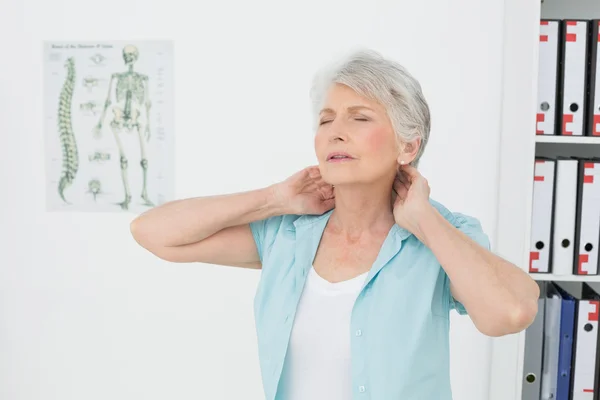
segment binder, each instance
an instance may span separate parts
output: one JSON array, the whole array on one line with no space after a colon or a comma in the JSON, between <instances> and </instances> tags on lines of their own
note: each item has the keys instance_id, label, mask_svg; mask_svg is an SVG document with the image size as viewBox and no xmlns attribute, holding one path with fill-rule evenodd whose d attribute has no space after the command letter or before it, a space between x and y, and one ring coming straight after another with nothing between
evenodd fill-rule
<instances>
[{"instance_id":1,"label":"binder","mask_svg":"<svg viewBox=\"0 0 600 400\"><path fill-rule=\"evenodd\" d=\"M558 158L556 162L555 197L555 202L553 214L554 223L553 228L552 251L553 250L551 272L556 275L572 275L574 270L576 217L577 201L578 175L579 168L578 160L573 158Z\"/></svg>"},{"instance_id":2,"label":"binder","mask_svg":"<svg viewBox=\"0 0 600 400\"><path fill-rule=\"evenodd\" d=\"M600 246L600 159L589 159L579 160L578 204L577 209L577 260L574 273L578 275L597 275L599 264L598 249Z\"/></svg>"},{"instance_id":3,"label":"binder","mask_svg":"<svg viewBox=\"0 0 600 400\"><path fill-rule=\"evenodd\" d=\"M536 135L553 135L557 134L556 130L558 113L558 86L560 50L560 40L561 24L559 20L555 20L541 19L540 24L539 48L538 85L538 108L536 116Z\"/></svg>"},{"instance_id":4,"label":"binder","mask_svg":"<svg viewBox=\"0 0 600 400\"><path fill-rule=\"evenodd\" d=\"M592 20L590 23L590 61L589 80L588 84L589 88L589 107L587 111L588 116L586 134L589 136L600 136L600 50L600 20Z\"/></svg>"},{"instance_id":5,"label":"binder","mask_svg":"<svg viewBox=\"0 0 600 400\"><path fill-rule=\"evenodd\" d=\"M523 371L524 377L522 388L522 400L540 400L541 388L542 358L543 354L543 341L544 317L545 299L541 296L538 300L538 312L532 323L525 331L524 367Z\"/></svg>"},{"instance_id":6,"label":"binder","mask_svg":"<svg viewBox=\"0 0 600 400\"><path fill-rule=\"evenodd\" d=\"M571 391L572 373L572 359L574 338L574 330L576 314L576 299L555 283L555 287L561 297L560 322L560 334L558 354L558 364L556 394L556 400L569 400Z\"/></svg>"},{"instance_id":7,"label":"binder","mask_svg":"<svg viewBox=\"0 0 600 400\"><path fill-rule=\"evenodd\" d=\"M564 20L562 24L561 41L562 47L561 52L562 56L561 81L560 83L562 91L561 102L561 135L570 135L579 136L584 135L586 108L588 57L587 45L588 45L588 20Z\"/></svg>"},{"instance_id":8,"label":"binder","mask_svg":"<svg viewBox=\"0 0 600 400\"><path fill-rule=\"evenodd\" d=\"M552 214L553 212L556 160L537 157L535 161L533 193L532 216L532 224L530 246L529 272L547 273L551 272L552 244L551 240L552 236L553 222Z\"/></svg>"},{"instance_id":9,"label":"binder","mask_svg":"<svg viewBox=\"0 0 600 400\"><path fill-rule=\"evenodd\" d=\"M596 381L595 377L596 373L596 359L598 340L598 320L600 304L600 296L586 283L582 283L582 294L577 305L577 319L575 331L572 400L593 400L597 394L595 387Z\"/></svg>"},{"instance_id":10,"label":"binder","mask_svg":"<svg viewBox=\"0 0 600 400\"><path fill-rule=\"evenodd\" d=\"M549 282L546 286L547 290L545 301L544 334L542 364L541 400L555 400L557 392L558 364L560 340L561 314L562 299L558 291L553 283Z\"/></svg>"}]
</instances>

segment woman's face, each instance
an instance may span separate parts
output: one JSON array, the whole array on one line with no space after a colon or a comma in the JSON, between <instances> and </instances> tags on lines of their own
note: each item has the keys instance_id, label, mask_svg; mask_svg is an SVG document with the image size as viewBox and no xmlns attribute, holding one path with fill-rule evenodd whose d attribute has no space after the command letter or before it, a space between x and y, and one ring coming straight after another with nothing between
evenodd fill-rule
<instances>
[{"instance_id":1,"label":"woman's face","mask_svg":"<svg viewBox=\"0 0 600 400\"><path fill-rule=\"evenodd\" d=\"M321 174L326 182L338 186L345 184L364 183L371 183L380 179L391 180L395 175L397 167L399 151L391 122L384 107L376 102L361 96L346 85L336 84L329 89L324 105L318 118L318 127L315 137L315 149L319 164ZM345 157L329 158L336 153L345 153Z\"/></svg>"}]
</instances>

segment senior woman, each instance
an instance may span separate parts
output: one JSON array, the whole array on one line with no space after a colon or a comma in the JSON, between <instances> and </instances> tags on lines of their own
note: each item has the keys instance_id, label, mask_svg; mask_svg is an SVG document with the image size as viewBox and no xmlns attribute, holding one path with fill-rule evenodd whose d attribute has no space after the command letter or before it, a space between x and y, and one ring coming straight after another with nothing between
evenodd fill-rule
<instances>
[{"instance_id":1,"label":"senior woman","mask_svg":"<svg viewBox=\"0 0 600 400\"><path fill-rule=\"evenodd\" d=\"M372 51L357 51L317 75L311 95L315 108L315 149L318 165L307 167L283 181L251 191L177 200L147 211L132 222L131 231L136 241L154 255L170 262L193 262L262 269L254 306L262 382L267 400L418 399L450 400L449 349L449 311L468 314L480 332L494 337L522 331L531 323L537 313L538 285L520 268L490 252L488 238L476 218L449 210L431 198L428 182L416 169L429 137L430 113L419 84L402 66Z\"/></svg>"}]
</instances>

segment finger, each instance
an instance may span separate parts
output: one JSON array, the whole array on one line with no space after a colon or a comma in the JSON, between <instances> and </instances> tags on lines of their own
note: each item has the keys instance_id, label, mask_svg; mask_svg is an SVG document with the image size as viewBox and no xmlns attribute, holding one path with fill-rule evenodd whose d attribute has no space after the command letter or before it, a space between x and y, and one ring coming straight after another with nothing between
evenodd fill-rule
<instances>
[{"instance_id":1,"label":"finger","mask_svg":"<svg viewBox=\"0 0 600 400\"><path fill-rule=\"evenodd\" d=\"M318 167L319 166L311 166L306 169L310 178L317 179L321 177L320 171Z\"/></svg>"},{"instance_id":2,"label":"finger","mask_svg":"<svg viewBox=\"0 0 600 400\"><path fill-rule=\"evenodd\" d=\"M322 202L322 212L324 212L332 209L335 205L335 199L329 199Z\"/></svg>"},{"instance_id":3,"label":"finger","mask_svg":"<svg viewBox=\"0 0 600 400\"><path fill-rule=\"evenodd\" d=\"M409 182L407 177L401 174L396 177L396 178L394 182L394 187L398 188L402 188L404 190L409 190L411 183Z\"/></svg>"},{"instance_id":4,"label":"finger","mask_svg":"<svg viewBox=\"0 0 600 400\"><path fill-rule=\"evenodd\" d=\"M316 180L315 183L318 187L333 187L332 185L326 182L322 179L318 179L320 180Z\"/></svg>"},{"instance_id":5,"label":"finger","mask_svg":"<svg viewBox=\"0 0 600 400\"><path fill-rule=\"evenodd\" d=\"M322 177L319 168L316 166L312 166L314 167L309 167L305 169L305 179L312 182L315 182L322 179Z\"/></svg>"},{"instance_id":6,"label":"finger","mask_svg":"<svg viewBox=\"0 0 600 400\"><path fill-rule=\"evenodd\" d=\"M321 178L314 181L315 184L319 187L333 187L333 185L332 185Z\"/></svg>"},{"instance_id":7,"label":"finger","mask_svg":"<svg viewBox=\"0 0 600 400\"><path fill-rule=\"evenodd\" d=\"M307 187L307 191L313 191L321 193L323 195L330 196L333 192L333 186L329 185L322 185L312 184Z\"/></svg>"},{"instance_id":8,"label":"finger","mask_svg":"<svg viewBox=\"0 0 600 400\"><path fill-rule=\"evenodd\" d=\"M396 178L395 182L396 182L401 185L408 190L410 186L410 182L407 176L401 172L396 176Z\"/></svg>"},{"instance_id":9,"label":"finger","mask_svg":"<svg viewBox=\"0 0 600 400\"><path fill-rule=\"evenodd\" d=\"M405 199L408 193L408 189L404 185L400 184L395 187L395 190L397 194L401 199Z\"/></svg>"},{"instance_id":10,"label":"finger","mask_svg":"<svg viewBox=\"0 0 600 400\"><path fill-rule=\"evenodd\" d=\"M395 190L397 194L402 195L406 195L408 192L408 187L401 183L399 183L394 186L394 190Z\"/></svg>"},{"instance_id":11,"label":"finger","mask_svg":"<svg viewBox=\"0 0 600 400\"><path fill-rule=\"evenodd\" d=\"M404 164L406 165L401 165L401 171L405 173L411 182L421 177L421 175L417 169L411 165L409 164Z\"/></svg>"},{"instance_id":12,"label":"finger","mask_svg":"<svg viewBox=\"0 0 600 400\"><path fill-rule=\"evenodd\" d=\"M396 178L394 181L393 185L394 189L398 188L400 186L404 186L405 184L400 178Z\"/></svg>"},{"instance_id":13,"label":"finger","mask_svg":"<svg viewBox=\"0 0 600 400\"><path fill-rule=\"evenodd\" d=\"M307 185L313 186L318 188L324 186L325 186L321 180L322 179L310 179L307 183Z\"/></svg>"},{"instance_id":14,"label":"finger","mask_svg":"<svg viewBox=\"0 0 600 400\"><path fill-rule=\"evenodd\" d=\"M304 188L305 191L317 191L321 188L318 185L313 182L310 182L306 184Z\"/></svg>"},{"instance_id":15,"label":"finger","mask_svg":"<svg viewBox=\"0 0 600 400\"><path fill-rule=\"evenodd\" d=\"M325 190L326 198L334 198L335 196L335 192L333 187L324 189Z\"/></svg>"},{"instance_id":16,"label":"finger","mask_svg":"<svg viewBox=\"0 0 600 400\"><path fill-rule=\"evenodd\" d=\"M329 186L321 186L323 187L319 187L318 190L324 198L330 198L334 196L334 191L333 187Z\"/></svg>"},{"instance_id":17,"label":"finger","mask_svg":"<svg viewBox=\"0 0 600 400\"><path fill-rule=\"evenodd\" d=\"M313 177L313 178L315 181L316 182L324 182L324 181L323 177L322 177L319 172L319 174Z\"/></svg>"}]
</instances>

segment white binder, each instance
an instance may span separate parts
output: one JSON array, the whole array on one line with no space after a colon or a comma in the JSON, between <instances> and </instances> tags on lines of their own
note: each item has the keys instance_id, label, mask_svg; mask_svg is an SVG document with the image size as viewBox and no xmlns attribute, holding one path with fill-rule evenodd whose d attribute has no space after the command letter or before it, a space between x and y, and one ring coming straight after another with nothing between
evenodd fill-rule
<instances>
[{"instance_id":1,"label":"white binder","mask_svg":"<svg viewBox=\"0 0 600 400\"><path fill-rule=\"evenodd\" d=\"M546 273L550 272L551 260L552 255L551 250L553 198L556 160L536 158L535 163L533 193L531 241L529 271L533 273L537 272Z\"/></svg>"},{"instance_id":2,"label":"white binder","mask_svg":"<svg viewBox=\"0 0 600 400\"><path fill-rule=\"evenodd\" d=\"M564 20L562 28L562 52L563 56L562 60L563 66L561 87L562 91L561 106L562 110L561 121L561 135L570 135L579 136L584 135L586 108L587 55L588 21L584 20Z\"/></svg>"},{"instance_id":3,"label":"white binder","mask_svg":"<svg viewBox=\"0 0 600 400\"><path fill-rule=\"evenodd\" d=\"M536 135L556 135L558 94L557 86L558 82L559 52L560 40L559 42L560 26L560 20L540 20L539 49L538 80L538 108L536 116Z\"/></svg>"},{"instance_id":4,"label":"white binder","mask_svg":"<svg viewBox=\"0 0 600 400\"><path fill-rule=\"evenodd\" d=\"M579 191L581 195L578 200L577 220L578 226L577 238L578 258L575 272L579 275L594 275L598 274L599 257L598 256L598 248L600 245L600 160L597 159L579 160Z\"/></svg>"},{"instance_id":5,"label":"white binder","mask_svg":"<svg viewBox=\"0 0 600 400\"><path fill-rule=\"evenodd\" d=\"M556 275L572 275L574 270L575 248L576 212L577 208L578 168L579 164L577 159L557 159L556 164L555 197L555 202L553 214L554 222L553 227L552 252L552 273Z\"/></svg>"},{"instance_id":6,"label":"white binder","mask_svg":"<svg viewBox=\"0 0 600 400\"><path fill-rule=\"evenodd\" d=\"M585 283L583 283L583 291L580 301L578 299L577 316L575 331L572 400L594 400L595 390L596 360L598 340L598 319L600 303L595 292Z\"/></svg>"}]
</instances>

